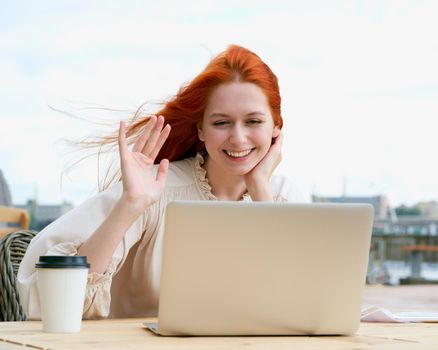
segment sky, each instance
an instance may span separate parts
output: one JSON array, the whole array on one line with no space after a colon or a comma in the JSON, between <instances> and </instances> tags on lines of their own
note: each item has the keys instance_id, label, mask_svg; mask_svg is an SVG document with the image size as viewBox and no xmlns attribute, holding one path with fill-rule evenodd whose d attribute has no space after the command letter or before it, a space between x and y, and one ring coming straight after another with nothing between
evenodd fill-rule
<instances>
[{"instance_id":1,"label":"sky","mask_svg":"<svg viewBox=\"0 0 438 350\"><path fill-rule=\"evenodd\" d=\"M276 171L290 178L304 195L339 196L363 196L386 195L391 205L412 205L420 201L438 200L437 124L438 108L438 1L258 1L122 1L0 1L0 167L9 183L14 204L21 204L34 197L42 204L54 204L69 201L77 205L97 192L97 164L94 158L70 168L70 163L85 153L75 152L67 141L114 132L119 119L127 119L143 102L164 100L175 94L181 85L195 77L208 63L210 59L231 44L239 44L257 53L271 68L279 79L284 123L283 161Z\"/></svg>"}]
</instances>

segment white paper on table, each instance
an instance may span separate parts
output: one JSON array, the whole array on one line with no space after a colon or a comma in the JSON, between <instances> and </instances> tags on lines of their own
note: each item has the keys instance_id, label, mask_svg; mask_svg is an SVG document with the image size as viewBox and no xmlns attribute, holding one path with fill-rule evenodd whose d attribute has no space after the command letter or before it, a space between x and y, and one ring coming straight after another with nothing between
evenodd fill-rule
<instances>
[{"instance_id":1,"label":"white paper on table","mask_svg":"<svg viewBox=\"0 0 438 350\"><path fill-rule=\"evenodd\" d=\"M363 310L361 314L361 322L379 322L396 323L419 322L438 322L438 312L426 312L418 311L400 312L394 313L386 309L377 307L370 307Z\"/></svg>"}]
</instances>

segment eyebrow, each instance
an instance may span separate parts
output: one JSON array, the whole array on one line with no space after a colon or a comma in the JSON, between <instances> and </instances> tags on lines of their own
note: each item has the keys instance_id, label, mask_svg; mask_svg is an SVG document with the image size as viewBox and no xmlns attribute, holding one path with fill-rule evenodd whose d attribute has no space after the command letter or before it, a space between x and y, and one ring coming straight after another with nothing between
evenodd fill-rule
<instances>
[{"instance_id":1,"label":"eyebrow","mask_svg":"<svg viewBox=\"0 0 438 350\"><path fill-rule=\"evenodd\" d=\"M231 116L224 113L213 113L209 115L208 118L217 117L229 117ZM252 116L259 115L266 116L266 114L262 112L258 111L254 111L254 112L247 113L246 116Z\"/></svg>"}]
</instances>

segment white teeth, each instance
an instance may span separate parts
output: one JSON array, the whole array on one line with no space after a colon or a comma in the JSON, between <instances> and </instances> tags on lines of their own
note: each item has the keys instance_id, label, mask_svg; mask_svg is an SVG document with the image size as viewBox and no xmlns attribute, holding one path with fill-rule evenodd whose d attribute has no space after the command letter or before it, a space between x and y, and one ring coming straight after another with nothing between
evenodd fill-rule
<instances>
[{"instance_id":1,"label":"white teeth","mask_svg":"<svg viewBox=\"0 0 438 350\"><path fill-rule=\"evenodd\" d=\"M234 158L238 158L247 156L251 151L251 149L243 151L237 152L236 152L225 150L226 153L230 156Z\"/></svg>"}]
</instances>

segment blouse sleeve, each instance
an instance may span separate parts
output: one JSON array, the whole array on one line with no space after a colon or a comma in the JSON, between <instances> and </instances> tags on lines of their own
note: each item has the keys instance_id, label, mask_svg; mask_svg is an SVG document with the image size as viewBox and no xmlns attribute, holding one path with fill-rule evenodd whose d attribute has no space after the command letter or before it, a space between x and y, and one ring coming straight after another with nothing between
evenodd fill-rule
<instances>
[{"instance_id":1,"label":"blouse sleeve","mask_svg":"<svg viewBox=\"0 0 438 350\"><path fill-rule=\"evenodd\" d=\"M76 255L78 247L88 239L107 217L121 195L122 191L122 183L118 183L107 189L65 214L38 233L31 242L20 265L17 277L17 286L21 304L28 319L40 319L40 312L39 296L36 282L36 273L35 264L41 255ZM112 277L121 267L130 249L140 238L144 229L145 215L141 215L131 226L118 246L106 271L102 274L93 272L88 275L83 318L103 318L108 316L110 308L111 299L110 292Z\"/></svg>"}]
</instances>

